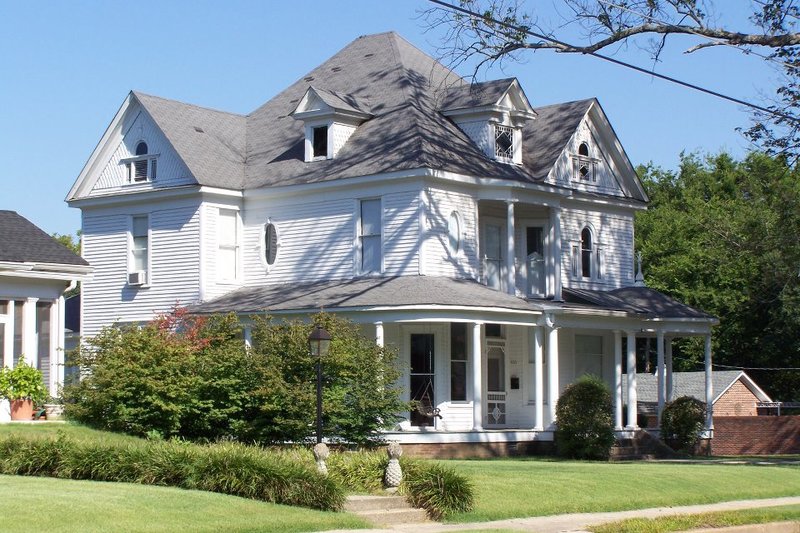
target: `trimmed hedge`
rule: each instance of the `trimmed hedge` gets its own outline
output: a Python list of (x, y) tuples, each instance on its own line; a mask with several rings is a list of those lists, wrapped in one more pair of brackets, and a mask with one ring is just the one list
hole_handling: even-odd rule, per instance
[(325, 510), (339, 510), (343, 505), (346, 493), (333, 479), (318, 474), (312, 464), (303, 464), (264, 450), (235, 443), (225, 443), (203, 446), (177, 441), (144, 441), (134, 444), (78, 441), (61, 435), (57, 438), (23, 438), (15, 436), (0, 438), (0, 473), (10, 475), (23, 475), (172, 486), (221, 493), (269, 502)]
[(611, 395), (606, 384), (599, 377), (588, 375), (580, 378), (565, 389), (556, 405), (557, 427), (555, 434), (556, 452), (563, 457), (582, 459), (607, 459), (615, 440), (612, 417), (612, 404)]

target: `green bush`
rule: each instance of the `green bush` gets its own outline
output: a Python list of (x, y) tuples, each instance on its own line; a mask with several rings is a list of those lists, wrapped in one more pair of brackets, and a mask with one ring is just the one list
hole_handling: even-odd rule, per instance
[(451, 468), (439, 463), (416, 460), (400, 460), (404, 475), (400, 490), (414, 506), (424, 508), (433, 519), (444, 518), (453, 513), (472, 511), (474, 500), (474, 487), (468, 479)]
[(661, 424), (661, 431), (662, 439), (669, 445), (678, 451), (692, 454), (699, 439), (699, 432), (703, 429), (706, 413), (704, 404), (695, 398), (688, 396), (682, 396), (666, 404), (662, 413)]
[(226, 443), (202, 446), (180, 441), (143, 441), (136, 444), (77, 440), (61, 436), (57, 438), (26, 438), (8, 436), (0, 438), (0, 474), (41, 476), (114, 482), (123, 482), (169, 486), (210, 491), (270, 502), (326, 510), (340, 510), (345, 498), (343, 489), (334, 481), (317, 473), (312, 462), (300, 463), (280, 454), (273, 454), (259, 448), (233, 443)]
[(44, 402), (48, 395), (47, 390), (44, 384), (42, 372), (36, 368), (27, 364), (24, 359), (20, 358), (12, 370), (6, 367), (0, 368), (0, 398), (5, 398), (12, 401), (17, 400), (29, 399), (36, 403)]
[(556, 407), (557, 425), (555, 436), (556, 451), (560, 456), (581, 459), (607, 459), (615, 440), (612, 417), (612, 402), (611, 395), (606, 385), (601, 379), (594, 376), (585, 376), (567, 387), (559, 399)]

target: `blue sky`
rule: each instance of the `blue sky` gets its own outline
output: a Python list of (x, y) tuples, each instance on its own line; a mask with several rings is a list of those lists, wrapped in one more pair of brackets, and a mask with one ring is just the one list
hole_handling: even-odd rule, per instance
[[(0, 179), (3, 186), (0, 209), (16, 210), (48, 232), (71, 233), (80, 227), (79, 210), (68, 208), (63, 199), (130, 89), (231, 112), (247, 114), (360, 35), (393, 30), (434, 57), (443, 32), (427, 31), (418, 13), (431, 5), (426, 0), (298, 0), (279, 2), (249, 0), (207, 1), (117, 1), (25, 2), (0, 0), (0, 19), (5, 23), (0, 38)], [(634, 165), (651, 161), (665, 169), (677, 169), (680, 151), (711, 153), (726, 150), (741, 157), (749, 145), (734, 128), (748, 125), (748, 114), (738, 106), (583, 56), (538, 52), (483, 76), (490, 79), (516, 75), (534, 106), (597, 96)], [(747, 100), (758, 101), (773, 90), (777, 75), (760, 59), (721, 47), (687, 55), (682, 53), (693, 41), (681, 38), (671, 46), (656, 70)], [(718, 7), (735, 11), (715, 14), (721, 23), (744, 23), (749, 2), (742, 0), (718, 0)], [(615, 57), (649, 67), (647, 54), (630, 47), (620, 49)], [(545, 7), (540, 17), (556, 21), (557, 14), (548, 0), (528, 1)], [(468, 76), (472, 72), (463, 66), (458, 73)], [(558, 34), (566, 40), (575, 36), (566, 32)]]

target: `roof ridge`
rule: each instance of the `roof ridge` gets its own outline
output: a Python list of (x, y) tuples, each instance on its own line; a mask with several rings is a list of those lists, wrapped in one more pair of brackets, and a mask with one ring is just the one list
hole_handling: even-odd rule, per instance
[(246, 118), (246, 115), (222, 110), (190, 103), (175, 99), (167, 98), (161, 96), (153, 95), (134, 90), (130, 91), (138, 98), (142, 97), (155, 99), (170, 103), (177, 104), (205, 111), (227, 115), (235, 117)]
[(597, 97), (588, 97), (590, 98), (580, 99), (564, 102), (558, 102), (542, 106), (538, 106), (534, 107), (535, 110), (566, 106), (574, 104), (583, 103), (587, 103), (597, 101)]

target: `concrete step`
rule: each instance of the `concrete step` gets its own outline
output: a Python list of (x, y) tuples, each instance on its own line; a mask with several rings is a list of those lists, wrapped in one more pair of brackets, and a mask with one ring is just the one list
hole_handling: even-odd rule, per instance
[(420, 523), (428, 521), (426, 510), (414, 508), (401, 496), (372, 496), (352, 495), (347, 498), (344, 509), (361, 517), (378, 527), (402, 524), (409, 524)]
[(427, 513), (422, 509), (415, 509), (396, 509), (360, 512), (356, 514), (376, 526), (383, 527), (397, 525), (403, 525), (424, 523), (428, 521)]
[(401, 509), (413, 509), (403, 496), (352, 495), (347, 497), (344, 509), (349, 512), (357, 513), (362, 512)]

